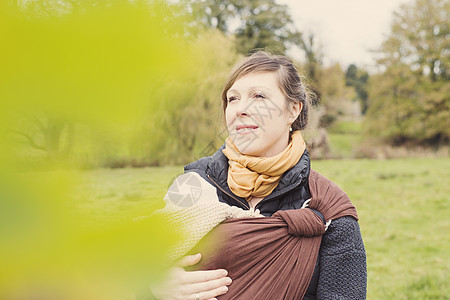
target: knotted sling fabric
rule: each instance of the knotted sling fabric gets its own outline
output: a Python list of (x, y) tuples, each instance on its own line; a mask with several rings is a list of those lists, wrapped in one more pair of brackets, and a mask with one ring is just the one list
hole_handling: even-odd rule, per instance
[(241, 154), (229, 136), (226, 140), (226, 148), (222, 151), (228, 159), (229, 166), (227, 183), (231, 190), (234, 194), (244, 198), (252, 197), (264, 197), (270, 194), (276, 187), (282, 175), (296, 164), (304, 152), (306, 146), (300, 131), (294, 131), (288, 146), (280, 153), (272, 157), (257, 157)]
[[(184, 255), (191, 248), (190, 254), (202, 253), (202, 260), (189, 270), (226, 269), (233, 280), (227, 293), (218, 297), (218, 299), (302, 299), (310, 282), (318, 255), (322, 237), (325, 232), (325, 225), (321, 218), (309, 208), (283, 211), (278, 211), (270, 217), (262, 217), (256, 212), (247, 211), (220, 203), (212, 187), (196, 173), (186, 173), (201, 179), (205, 190), (195, 204), (185, 207), (175, 205), (169, 194), (165, 197), (167, 204), (161, 212), (170, 213), (173, 217), (172, 226), (185, 229), (185, 240), (181, 241), (175, 250), (177, 256)], [(345, 193), (333, 183), (311, 169), (309, 185), (312, 196), (309, 207), (321, 212), (327, 222), (343, 216), (351, 216), (357, 219), (356, 210)]]
[[(205, 253), (205, 248), (194, 250), (202, 252), (204, 257), (196, 269), (203, 270), (222, 268), (227, 270), (229, 275), (233, 280), (226, 294), (218, 297), (218, 299), (302, 299), (311, 279), (318, 253), (321, 241), (321, 236), (325, 231), (325, 227), (322, 221), (311, 209), (304, 209), (287, 211), (286, 214), (260, 219), (233, 219), (227, 220), (215, 228), (208, 237), (216, 242), (216, 248), (211, 248), (210, 252)], [(310, 225), (305, 227), (301, 226), (307, 223)]]
[[(225, 268), (233, 280), (227, 293), (217, 298), (220, 299), (302, 299), (306, 291), (312, 276), (320, 247), (322, 236), (325, 232), (325, 225), (319, 216), (308, 208), (294, 210), (278, 211), (272, 217), (258, 218), (227, 219), (209, 233), (203, 243), (194, 248), (192, 253), (203, 252), (203, 260), (194, 268), (200, 270)], [(309, 207), (313, 208), (321, 212), (327, 221), (344, 216), (351, 216), (357, 219), (356, 210), (345, 193), (316, 172), (312, 171), (310, 175), (317, 179), (309, 181), (312, 197)]]

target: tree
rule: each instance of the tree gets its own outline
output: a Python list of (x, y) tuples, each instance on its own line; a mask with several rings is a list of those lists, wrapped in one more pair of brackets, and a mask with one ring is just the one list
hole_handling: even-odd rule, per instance
[(384, 71), (370, 79), (369, 106), (366, 120), (368, 132), (375, 136), (379, 136), (389, 143), (396, 145), (409, 144), (438, 145), (450, 142), (450, 93), (449, 74), (450, 54), (448, 47), (450, 2), (443, 0), (417, 0), (413, 3), (405, 4), (395, 13), (390, 35), (381, 46), (378, 62)]
[(187, 2), (189, 9), (193, 12), (195, 19), (204, 25), (210, 28), (218, 29), (226, 34), (234, 34), (236, 39), (236, 47), (239, 52), (245, 54), (254, 49), (267, 48), (273, 51), (282, 53), (291, 45), (297, 45), (302, 37), (295, 27), (286, 5), (277, 4), (274, 0), (234, 0), (230, 1), (216, 0), (196, 0), (191, 2)]
[(449, 71), (450, 55), (448, 51), (448, 39), (450, 24), (449, 20), (450, 4), (447, 0), (417, 0), (412, 4), (404, 4), (399, 11), (395, 12), (390, 36), (383, 44), (381, 48), (382, 58), (378, 61), (386, 67), (397, 64), (403, 64), (408, 65), (412, 72), (429, 78), (433, 81), (442, 80), (448, 80), (450, 75)]
[(321, 85), (321, 81), (323, 74), (324, 69), (323, 66), (323, 50), (322, 46), (318, 41), (316, 37), (313, 32), (309, 32), (307, 38), (303, 34), (298, 43), (300, 48), (304, 51), (305, 55), (305, 63), (298, 69), (302, 70), (304, 77), (303, 79), (312, 93), (311, 98), (312, 104), (316, 105), (320, 105), (321, 101), (322, 92)]
[(321, 121), (323, 127), (327, 127), (331, 125), (336, 121), (353, 115), (353, 100), (355, 96), (355, 92), (352, 88), (345, 85), (345, 76), (344, 72), (339, 64), (335, 64), (329, 67), (328, 67), (323, 70), (323, 76), (320, 78), (321, 104), (325, 109), (325, 113)]
[(316, 37), (314, 33), (310, 32), (307, 38), (303, 38), (299, 40), (300, 48), (305, 52), (307, 77), (311, 80), (317, 82), (320, 76), (321, 76), (320, 72), (323, 67), (323, 56), (322, 45), (318, 42)]
[(75, 123), (61, 116), (53, 115), (46, 113), (37, 113), (35, 110), (33, 113), (17, 112), (13, 119), (15, 123), (10, 131), (10, 140), (14, 146), (15, 158), (19, 161), (24, 160), (29, 162), (31, 158), (41, 162), (49, 163), (62, 162), (67, 160), (73, 151), (75, 130)]
[(358, 99), (361, 105), (361, 110), (362, 114), (366, 113), (368, 106), (367, 99), (368, 101), (368, 82), (369, 76), (368, 72), (357, 68), (357, 66), (351, 63), (347, 69), (345, 76), (347, 86), (352, 86), (355, 90)]

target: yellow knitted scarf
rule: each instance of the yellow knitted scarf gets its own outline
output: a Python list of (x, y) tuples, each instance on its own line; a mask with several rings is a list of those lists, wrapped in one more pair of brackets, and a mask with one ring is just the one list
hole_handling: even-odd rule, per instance
[(292, 135), (289, 144), (283, 151), (276, 155), (271, 157), (260, 157), (250, 156), (240, 153), (229, 136), (226, 140), (226, 148), (222, 150), (224, 154), (229, 160), (228, 178), (227, 182), (232, 192), (237, 195), (244, 198), (253, 197), (264, 197), (270, 194), (276, 187), (282, 175), (291, 168), (298, 162), (304, 151), (306, 146), (300, 131), (295, 131)]

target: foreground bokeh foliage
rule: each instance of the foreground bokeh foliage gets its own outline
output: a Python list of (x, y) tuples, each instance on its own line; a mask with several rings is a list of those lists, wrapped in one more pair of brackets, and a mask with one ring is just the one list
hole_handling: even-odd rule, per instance
[[(2, 144), (0, 155), (0, 244), (0, 299), (27, 299), (34, 298), (57, 299), (122, 299), (159, 278), (167, 264), (165, 251), (176, 239), (176, 235), (165, 229), (165, 221), (154, 217), (134, 222), (136, 217), (151, 213), (147, 206), (135, 206), (136, 214), (124, 216), (122, 211), (105, 207), (92, 209), (84, 202), (93, 192), (85, 187), (83, 198), (73, 192), (80, 179), (76, 171), (61, 171), (73, 166), (96, 165), (95, 158), (109, 159), (109, 153), (131, 153), (127, 146), (136, 134), (135, 128), (144, 111), (155, 110), (158, 100), (153, 92), (169, 82), (176, 82), (190, 73), (195, 66), (190, 50), (190, 39), (184, 36), (184, 19), (173, 17), (173, 8), (160, 2), (142, 4), (125, 2), (119, 2), (104, 9), (83, 10), (78, 13), (47, 15), (24, 12), (19, 9), (2, 5), (0, 12), (0, 44), (9, 46), (0, 48), (0, 77), (1, 121), (0, 140)], [(33, 172), (36, 168), (52, 170), (44, 172)], [(95, 209), (103, 218), (91, 213)], [(86, 157), (84, 161), (73, 157)]]

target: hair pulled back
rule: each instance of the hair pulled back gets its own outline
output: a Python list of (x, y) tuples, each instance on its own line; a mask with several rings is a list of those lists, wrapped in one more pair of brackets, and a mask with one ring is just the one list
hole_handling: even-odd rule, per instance
[(227, 92), (236, 81), (242, 77), (251, 73), (272, 72), (276, 72), (280, 90), (282, 91), (286, 98), (286, 104), (289, 110), (290, 108), (289, 103), (292, 102), (296, 103), (298, 102), (302, 103), (302, 109), (297, 119), (291, 124), (292, 131), (304, 129), (307, 124), (308, 118), (308, 97), (306, 89), (301, 80), (297, 70), (293, 63), (288, 57), (280, 55), (272, 55), (264, 51), (258, 51), (250, 56), (246, 57), (234, 66), (224, 86), (222, 93), (223, 110), (225, 112), (228, 102), (226, 96)]

